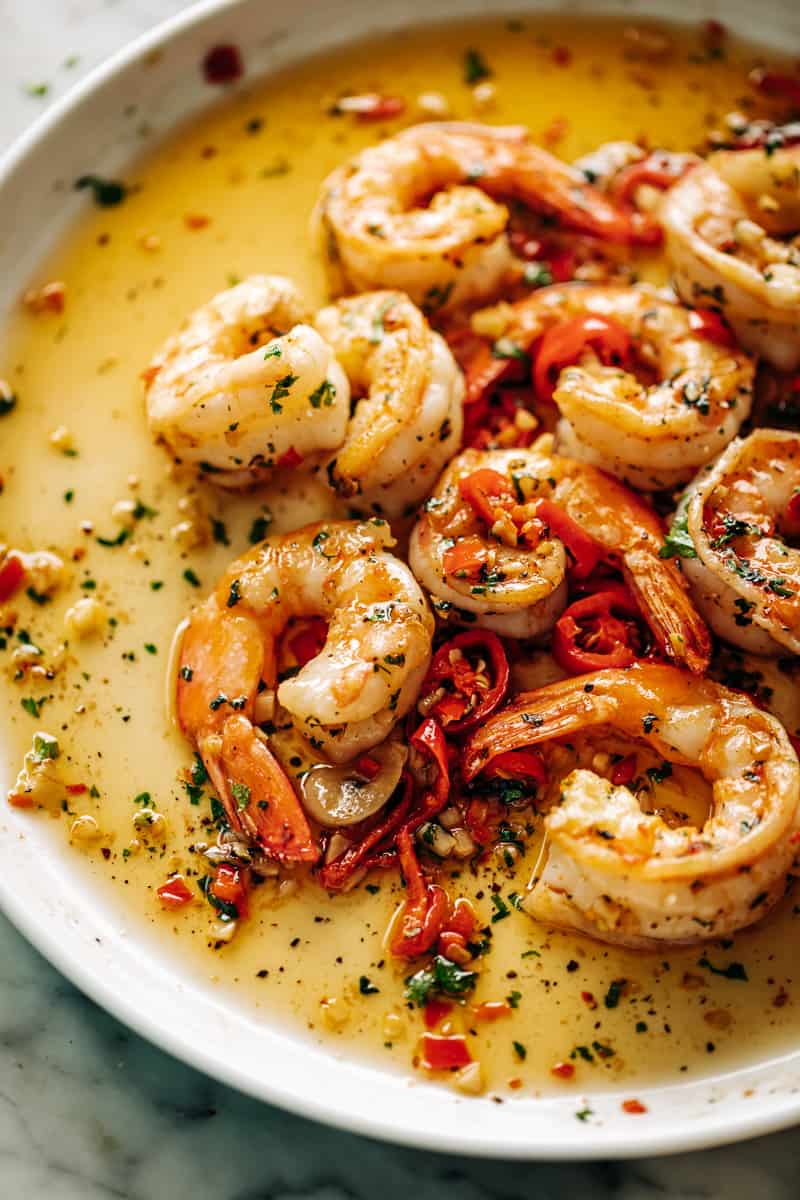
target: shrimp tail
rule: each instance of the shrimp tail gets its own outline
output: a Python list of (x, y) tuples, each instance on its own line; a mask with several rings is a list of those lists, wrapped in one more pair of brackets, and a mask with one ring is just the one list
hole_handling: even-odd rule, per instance
[(258, 732), (245, 716), (238, 714), (228, 718), (223, 727), (221, 737), (212, 734), (199, 748), (232, 827), (262, 847), (268, 854), (282, 862), (315, 863), (321, 853), (313, 837), (307, 820), (290, 781)]
[[(493, 758), (505, 752), (571, 735), (588, 726), (609, 723), (617, 710), (617, 703), (611, 695), (598, 695), (591, 681), (594, 676), (586, 675), (584, 683), (585, 690), (575, 688), (573, 679), (568, 679), (530, 693), (521, 693), (514, 703), (491, 718), (470, 737), (465, 747), (462, 771), (466, 781), (471, 782)], [(603, 679), (625, 673), (604, 671)]]
[(673, 565), (658, 558), (649, 549), (635, 548), (627, 551), (622, 558), (623, 576), (640, 606), (659, 647), (666, 657), (686, 666), (694, 674), (703, 675), (708, 667), (711, 654), (711, 639), (707, 626), (695, 608), (678, 571)]

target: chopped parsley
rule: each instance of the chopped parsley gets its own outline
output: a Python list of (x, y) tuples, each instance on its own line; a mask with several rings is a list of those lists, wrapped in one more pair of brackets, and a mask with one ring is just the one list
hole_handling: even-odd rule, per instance
[(313, 408), (328, 407), (332, 406), (336, 395), (336, 389), (334, 384), (326, 378), (312, 393), (309, 398), (310, 403)]
[(364, 995), (379, 994), (379, 988), (373, 984), (369, 978), (365, 975), (361, 975), (359, 979), (359, 990), (360, 994)]
[(713, 974), (735, 981), (748, 981), (749, 979), (745, 967), (741, 962), (733, 961), (724, 967), (715, 967), (705, 955), (698, 960), (698, 965), (707, 969)]
[(406, 979), (405, 995), (407, 999), (421, 1007), (430, 999), (432, 994), (439, 993), (452, 997), (462, 997), (474, 989), (478, 979), (478, 972), (468, 971), (441, 955), (436, 955), (429, 965)]
[(91, 189), (94, 201), (99, 207), (115, 207), (122, 203), (128, 192), (127, 186), (118, 181), (106, 180), (96, 175), (88, 174), (77, 179), (75, 185), (76, 190)]
[(238, 810), (242, 810), (246, 808), (250, 802), (251, 796), (250, 788), (246, 785), (236, 781), (230, 781), (231, 791)]
[(464, 52), (463, 63), (463, 70), (464, 82), (468, 85), (473, 85), (491, 77), (492, 72), (485, 59), (477, 49), (469, 48)]
[(690, 497), (688, 493), (684, 493), (679, 502), (669, 530), (662, 546), (659, 551), (659, 557), (664, 558), (678, 557), (683, 558), (697, 558), (697, 552), (688, 530), (688, 505)]

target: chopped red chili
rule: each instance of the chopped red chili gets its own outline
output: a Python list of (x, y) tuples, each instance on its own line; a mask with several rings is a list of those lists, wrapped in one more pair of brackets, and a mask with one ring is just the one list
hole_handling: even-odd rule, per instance
[(612, 772), (611, 781), (614, 786), (624, 786), (631, 783), (636, 773), (637, 760), (635, 755), (632, 754), (625, 757), (619, 762), (615, 766)]
[(562, 368), (578, 361), (588, 349), (592, 349), (605, 365), (625, 365), (630, 359), (630, 338), (626, 329), (616, 321), (595, 315), (585, 315), (575, 317), (551, 327), (543, 336), (536, 359), (534, 370), (534, 379), (537, 395), (541, 400), (551, 400)]
[(313, 617), (308, 620), (301, 629), (290, 637), (289, 644), (291, 651), (300, 667), (319, 655), (325, 643), (328, 630), (328, 624), (321, 617)]
[(397, 852), (406, 885), (406, 898), (404, 908), (390, 942), (390, 950), (395, 957), (408, 958), (418, 957), (431, 949), (445, 925), (450, 912), (450, 903), (446, 892), (437, 885), (427, 883), (414, 850), (412, 832), (405, 826), (397, 834)]
[(556, 623), (552, 639), (552, 653), (559, 665), (570, 674), (582, 674), (606, 668), (624, 668), (632, 665), (642, 654), (641, 614), (638, 605), (622, 585), (609, 585), (605, 590), (588, 595), (576, 601), (566, 609)]
[(224, 903), (232, 905), (237, 911), (239, 917), (244, 919), (248, 914), (248, 894), (250, 882), (250, 874), (248, 868), (242, 868), (223, 863), (218, 866), (214, 879), (210, 885), (209, 890), (216, 898)]
[(460, 1035), (438, 1035), (431, 1033), (426, 1033), (422, 1035), (423, 1065), (428, 1070), (450, 1070), (460, 1068), (469, 1064), (472, 1060), (464, 1037)]
[(454, 1006), (452, 1002), (439, 999), (433, 999), (426, 1002), (424, 1009), (424, 1020), (426, 1027), (430, 1030), (435, 1029), (441, 1022), (452, 1010)]
[(25, 570), (22, 560), (15, 554), (11, 553), (5, 559), (0, 567), (0, 603), (7, 601), (20, 589), (25, 577)]
[(443, 643), (434, 655), (420, 693), (423, 700), (442, 688), (445, 694), (430, 707), (429, 713), (438, 719), (447, 734), (459, 734), (473, 728), (498, 708), (507, 691), (509, 679), (508, 661), (500, 639), (490, 631), (476, 629), (463, 632)]
[(724, 347), (734, 348), (737, 344), (733, 333), (720, 314), (711, 309), (694, 309), (689, 314), (689, 325), (693, 332), (699, 337)]
[(182, 875), (176, 875), (171, 877), (157, 889), (157, 894), (161, 903), (164, 908), (172, 910), (178, 909), (184, 906), (192, 900), (193, 894), (187, 885)]
[(502, 753), (494, 757), (484, 773), (487, 777), (502, 776), (509, 776), (513, 778), (525, 778), (543, 785), (546, 781), (546, 774), (542, 758), (537, 751), (527, 748), (522, 748)]
[(556, 1077), (565, 1080), (573, 1078), (575, 1073), (575, 1068), (574, 1064), (567, 1062), (557, 1062), (551, 1069), (551, 1074)]
[(565, 510), (550, 500), (542, 498), (535, 502), (535, 514), (565, 546), (571, 557), (571, 572), (574, 578), (579, 580), (587, 578), (605, 556), (605, 550), (603, 546), (583, 530), (581, 526), (569, 516)]

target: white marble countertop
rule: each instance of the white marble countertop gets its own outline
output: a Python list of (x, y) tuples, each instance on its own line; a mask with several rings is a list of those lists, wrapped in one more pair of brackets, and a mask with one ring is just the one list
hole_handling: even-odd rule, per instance
[[(460, 1200), (530, 1196), (576, 1200), (641, 1200), (657, 1196), (675, 1200), (793, 1200), (798, 1195), (797, 1162), (800, 1133), (790, 1132), (714, 1152), (626, 1164), (612, 1163), (560, 1166), (483, 1163), (388, 1147), (319, 1127), (243, 1097), (175, 1061), (126, 1030), (64, 981), (0, 916), (0, 1197), (18, 1200), (178, 1200), (348, 1200), (380, 1194), (391, 1199), (412, 1194), (419, 1200), (455, 1195)], [(0, 111), (0, 149), (4, 147), (80, 76), (132, 37), (186, 6), (186, 0), (1, 0), (0, 76), (5, 80)]]

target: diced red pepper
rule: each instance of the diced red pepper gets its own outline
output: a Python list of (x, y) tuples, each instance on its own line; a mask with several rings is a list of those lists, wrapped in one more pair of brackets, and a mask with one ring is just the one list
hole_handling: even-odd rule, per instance
[(327, 637), (328, 627), (327, 623), (321, 617), (313, 617), (308, 620), (300, 630), (292, 635), (289, 641), (289, 646), (300, 668), (319, 655), (323, 648)]
[(543, 400), (551, 401), (562, 368), (578, 361), (587, 349), (592, 349), (605, 365), (625, 365), (629, 361), (631, 348), (629, 333), (619, 322), (595, 315), (584, 315), (572, 318), (553, 326), (545, 332), (539, 348), (534, 369), (534, 381), (538, 397)]
[(586, 579), (605, 556), (605, 548), (586, 532), (559, 506), (550, 500), (542, 498), (535, 502), (535, 514), (565, 546), (572, 558), (571, 571), (574, 579)]
[(445, 573), (448, 577), (474, 579), (479, 577), (481, 571), (488, 562), (488, 549), (477, 535), (466, 535), (458, 539), (455, 544), (445, 551), (442, 562)]
[(642, 1102), (637, 1099), (630, 1099), (622, 1102), (621, 1107), (625, 1113), (637, 1115), (647, 1113), (648, 1109)]
[(630, 666), (641, 656), (642, 640), (639, 627), (642, 617), (638, 606), (625, 588), (620, 585), (611, 585), (602, 591), (591, 594), (576, 601), (564, 611), (554, 627), (552, 642), (552, 653), (559, 665), (570, 674), (582, 674), (606, 668), (621, 669)]
[(77, 784), (69, 784), (65, 787), (69, 795), (78, 795), (86, 793), (88, 789), (86, 784), (79, 783)]
[(426, 1027), (430, 1030), (435, 1029), (453, 1009), (453, 1003), (439, 999), (433, 999), (426, 1002), (424, 1009), (424, 1020)]
[(7, 601), (19, 590), (25, 578), (25, 568), (21, 559), (12, 552), (5, 559), (0, 567), (0, 603)]
[(171, 877), (157, 889), (157, 894), (162, 905), (166, 909), (175, 910), (183, 907), (192, 900), (193, 894), (186, 883), (182, 875), (176, 875)]
[(497, 1020), (511, 1015), (512, 1011), (511, 1006), (506, 1000), (501, 1001), (490, 1001), (484, 1002), (474, 1008), (474, 1012), (476, 1020), (484, 1022), (493, 1022)]
[(490, 468), (481, 468), (460, 479), (459, 484), (460, 495), (472, 508), (478, 517), (491, 527), (506, 508), (516, 502), (516, 495), (512, 484), (508, 477)]
[(210, 886), (209, 890), (217, 899), (235, 907), (240, 918), (248, 916), (248, 895), (250, 880), (249, 870), (228, 864), (220, 864), (217, 868), (215, 876)]
[(438, 1035), (431, 1033), (426, 1033), (422, 1035), (423, 1065), (428, 1070), (451, 1070), (463, 1067), (469, 1064), (472, 1060), (465, 1038), (460, 1035)]
[(382, 769), (382, 764), (378, 759), (368, 754), (362, 754), (355, 762), (355, 767), (358, 772), (370, 781), (375, 779)]
[(557, 1078), (565, 1080), (572, 1079), (575, 1074), (575, 1067), (573, 1063), (561, 1061), (555, 1064), (551, 1069), (551, 1074)]

